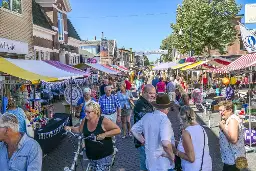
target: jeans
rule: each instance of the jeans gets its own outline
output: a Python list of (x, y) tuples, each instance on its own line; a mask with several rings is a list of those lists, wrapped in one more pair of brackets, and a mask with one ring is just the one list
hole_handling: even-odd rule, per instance
[(142, 170), (146, 171), (147, 170), (146, 165), (146, 157), (145, 150), (145, 146), (142, 146), (138, 148), (140, 160), (140, 170)]

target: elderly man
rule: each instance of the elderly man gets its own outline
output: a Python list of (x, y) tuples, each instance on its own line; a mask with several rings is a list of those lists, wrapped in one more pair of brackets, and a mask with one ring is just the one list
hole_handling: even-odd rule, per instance
[[(101, 108), (101, 110), (102, 116), (103, 116), (109, 119), (115, 123), (116, 123), (118, 119), (118, 122), (122, 121), (121, 120), (121, 106), (119, 101), (116, 95), (112, 94), (111, 95), (112, 87), (110, 86), (106, 86), (105, 89), (105, 94), (99, 98), (99, 104)], [(115, 138), (113, 138), (113, 142), (115, 145)], [(115, 150), (117, 151), (117, 149), (115, 146)]]
[[(148, 84), (144, 86), (142, 94), (136, 103), (134, 109), (134, 123), (138, 122), (143, 116), (147, 113), (153, 112), (153, 107), (151, 104), (151, 102), (155, 100), (156, 91), (154, 86), (150, 84)], [(140, 170), (143, 171), (147, 170), (145, 160), (146, 162), (145, 147), (136, 139), (134, 139), (135, 146), (138, 150), (140, 155)]]
[(139, 121), (132, 127), (132, 132), (136, 139), (140, 141), (143, 144), (145, 144), (146, 162), (147, 169), (150, 171), (173, 171), (174, 167), (174, 156), (172, 148), (172, 144), (175, 144), (174, 135), (171, 123), (167, 116), (170, 106), (170, 101), (168, 95), (164, 94), (159, 94), (157, 97), (155, 102), (152, 102), (152, 104), (156, 109), (153, 113), (148, 113)]
[(105, 93), (105, 87), (109, 85), (109, 79), (104, 79), (104, 81), (103, 85), (100, 86), (100, 96), (103, 96)]
[(0, 119), (0, 163), (1, 171), (41, 171), (42, 169), (42, 152), (40, 146), (34, 139), (30, 138), (25, 134), (19, 133), (19, 126), (18, 119), (12, 114), (5, 113), (7, 114), (1, 116)]

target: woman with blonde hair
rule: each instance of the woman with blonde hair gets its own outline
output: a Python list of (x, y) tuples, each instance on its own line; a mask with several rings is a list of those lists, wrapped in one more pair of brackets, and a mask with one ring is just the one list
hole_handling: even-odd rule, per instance
[(212, 160), (209, 153), (208, 138), (208, 137), (203, 127), (199, 125), (196, 121), (196, 117), (195, 113), (191, 107), (187, 106), (183, 106), (180, 111), (180, 116), (182, 121), (183, 127), (182, 136), (178, 145), (177, 150), (175, 150), (176, 157), (177, 156), (181, 158), (181, 162), (182, 170), (185, 171), (212, 171)]
[(86, 139), (85, 141), (86, 153), (87, 157), (90, 161), (92, 168), (92, 170), (98, 170), (98, 169), (103, 171), (108, 170), (111, 166), (112, 159), (112, 155), (114, 151), (112, 140), (112, 137), (116, 135), (120, 134), (121, 130), (120, 129), (115, 123), (101, 115), (100, 106), (98, 103), (92, 101), (85, 105), (86, 106), (85, 110), (86, 116), (83, 120), (80, 126), (76, 127), (65, 127), (65, 130), (71, 131), (75, 133), (82, 133)]
[(219, 140), (220, 144), (220, 149), (222, 160), (224, 164), (223, 169), (223, 171), (238, 171), (241, 170), (237, 168), (236, 161), (237, 158), (244, 158), (246, 161), (245, 156), (245, 149), (244, 140), (243, 136), (244, 136), (243, 124), (241, 120), (238, 116), (233, 113), (233, 105), (232, 101), (224, 101), (219, 103), (219, 108), (222, 119), (222, 120), (219, 124), (220, 132), (220, 136)]

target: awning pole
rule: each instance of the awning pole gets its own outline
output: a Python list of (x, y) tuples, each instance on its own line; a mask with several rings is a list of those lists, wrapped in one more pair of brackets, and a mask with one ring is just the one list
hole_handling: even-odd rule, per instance
[(70, 84), (71, 88), (70, 86), (71, 90), (70, 88), (71, 92), (70, 90), (71, 95), (70, 93), (71, 100), (70, 105), (70, 114), (73, 115), (73, 106), (72, 102), (73, 98), (72, 96), (73, 92), (72, 94), (72, 86), (73, 88), (72, 83), (73, 81), (71, 76), (70, 80)]

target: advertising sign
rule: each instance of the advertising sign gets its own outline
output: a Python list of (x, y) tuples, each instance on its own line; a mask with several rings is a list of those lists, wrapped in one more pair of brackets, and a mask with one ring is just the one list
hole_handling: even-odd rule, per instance
[(143, 51), (135, 52), (136, 55), (144, 55), (142, 54), (146, 55), (157, 54), (168, 54), (168, 50), (163, 50), (159, 49), (161, 50), (146, 51)]
[(28, 43), (21, 42), (7, 39), (3, 38), (0, 38), (0, 52), (10, 53), (21, 54), (28, 54)]
[(93, 64), (100, 63), (100, 57), (95, 57), (91, 58), (87, 58), (87, 61), (86, 62), (90, 64)]
[(255, 13), (256, 9), (256, 4), (246, 4), (245, 7), (245, 23), (248, 24), (256, 23), (256, 11)]
[(108, 40), (104, 39), (102, 39), (100, 47), (100, 57), (108, 57)]

